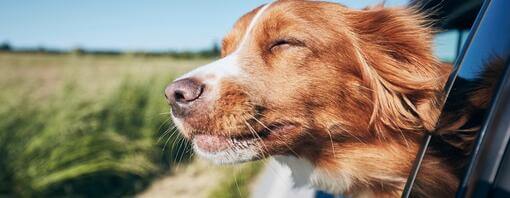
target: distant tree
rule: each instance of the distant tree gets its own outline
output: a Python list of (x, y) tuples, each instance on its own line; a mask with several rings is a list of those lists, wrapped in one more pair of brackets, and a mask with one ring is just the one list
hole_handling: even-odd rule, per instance
[(219, 44), (217, 43), (219, 42), (214, 42), (213, 44), (212, 51), (211, 49), (212, 56), (219, 56), (221, 52), (221, 49)]
[(45, 53), (47, 51), (45, 47), (41, 45), (39, 46), (38, 46), (33, 50), (36, 52), (41, 53)]
[(11, 45), (6, 41), (7, 42), (3, 42), (1, 45), (0, 43), (0, 51), (11, 51), (12, 49)]
[(71, 50), (72, 55), (73, 54), (78, 55), (82, 55), (86, 53), (86, 52), (83, 48), (79, 47), (77, 47)]
[(194, 52), (187, 52), (190, 53), (194, 56), (190, 57), (183, 57), (186, 58), (212, 58), (220, 56), (221, 51), (220, 48), (219, 44), (216, 42), (214, 42), (211, 48), (209, 48), (202, 50)]

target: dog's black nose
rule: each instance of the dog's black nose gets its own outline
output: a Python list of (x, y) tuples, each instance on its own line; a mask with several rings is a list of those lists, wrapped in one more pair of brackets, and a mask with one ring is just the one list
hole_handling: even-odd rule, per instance
[(196, 80), (191, 78), (186, 78), (184, 79), (178, 80), (166, 87), (165, 91), (165, 95), (168, 101), (172, 106), (177, 105), (185, 105), (190, 103), (194, 101), (200, 97), (202, 93), (205, 85)]

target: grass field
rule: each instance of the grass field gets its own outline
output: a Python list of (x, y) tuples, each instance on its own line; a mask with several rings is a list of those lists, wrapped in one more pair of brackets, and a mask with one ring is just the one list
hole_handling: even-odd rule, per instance
[[(229, 197), (243, 197), (248, 195), (247, 187), (261, 165), (253, 164), (236, 167), (216, 167), (193, 160), (188, 143), (173, 131), (168, 131), (172, 124), (168, 117), (169, 109), (164, 100), (163, 91), (166, 84), (179, 75), (211, 60), (178, 60), (164, 57), (114, 56), (27, 54), (0, 53), (0, 131), (0, 196), (36, 197), (45, 196), (118, 196), (135, 195), (143, 191), (146, 198), (156, 196), (152, 190), (156, 184), (150, 184), (155, 181), (171, 180), (193, 186), (201, 178), (214, 181), (205, 181), (198, 192), (178, 192), (179, 189), (165, 189), (167, 193), (178, 194), (182, 197), (197, 195), (196, 197), (216, 197), (220, 194)], [(225, 175), (231, 174), (233, 169), (238, 170), (235, 177), (208, 177), (200, 175), (214, 174)], [(194, 170), (208, 170), (189, 175)], [(231, 185), (234, 178), (236, 185)]]

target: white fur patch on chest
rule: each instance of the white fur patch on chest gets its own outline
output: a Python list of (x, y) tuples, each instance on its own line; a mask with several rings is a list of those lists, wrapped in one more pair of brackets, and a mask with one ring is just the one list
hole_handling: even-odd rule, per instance
[(347, 191), (352, 186), (353, 180), (351, 175), (344, 171), (329, 172), (326, 170), (319, 169), (315, 167), (307, 160), (294, 157), (290, 156), (274, 156), (274, 158), (279, 164), (288, 169), (291, 173), (292, 178), (294, 183), (294, 187), (298, 188), (305, 187), (311, 187), (323, 190), (335, 194), (341, 194)]

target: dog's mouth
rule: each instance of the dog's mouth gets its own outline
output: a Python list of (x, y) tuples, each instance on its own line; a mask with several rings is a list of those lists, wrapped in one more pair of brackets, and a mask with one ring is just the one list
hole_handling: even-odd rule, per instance
[(285, 141), (282, 137), (286, 134), (299, 128), (299, 125), (291, 123), (280, 123), (276, 124), (272, 124), (265, 126), (260, 130), (257, 131), (250, 127), (250, 131), (242, 135), (217, 135), (201, 133), (193, 135), (192, 140), (196, 152), (203, 157), (208, 158), (216, 162), (220, 154), (224, 158), (226, 157), (222, 155), (228, 155), (232, 159), (219, 161), (217, 163), (229, 163), (247, 161), (258, 159), (271, 154), (270, 148), (266, 148), (273, 142), (278, 141)]

